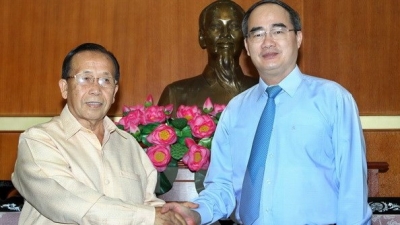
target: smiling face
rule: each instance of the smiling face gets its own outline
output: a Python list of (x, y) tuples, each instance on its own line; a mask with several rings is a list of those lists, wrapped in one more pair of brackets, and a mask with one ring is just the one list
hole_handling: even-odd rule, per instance
[(105, 77), (114, 77), (115, 71), (114, 65), (111, 59), (107, 55), (100, 52), (92, 51), (84, 51), (76, 54), (72, 59), (71, 64), (71, 68), (69, 76), (73, 78), (66, 79), (61, 79), (59, 82), (62, 97), (67, 100), (68, 107), (73, 116), (85, 127), (89, 128), (96, 124), (100, 123), (106, 115), (113, 102), (115, 101), (115, 96), (118, 90), (118, 85), (114, 85), (111, 87), (101, 87), (95, 78), (95, 82), (84, 85), (78, 84), (77, 80), (72, 77), (77, 74), (91, 74), (94, 78)]
[[(286, 33), (284, 39), (275, 40), (268, 34), (266, 35), (264, 40), (258, 43), (253, 43), (247, 37), (245, 40), (245, 45), (247, 52), (258, 71), (260, 76), (266, 83), (270, 85), (279, 83), (283, 79), (295, 68), (298, 54), (302, 39), (302, 35), (301, 31), (297, 31), (297, 35), (294, 31)], [(250, 14), (248, 22), (248, 31), (261, 30), (269, 32), (272, 28), (279, 27), (284, 27), (288, 29), (294, 29), (293, 25), (290, 20), (290, 14), (283, 8), (276, 4), (267, 3), (259, 6)]]
[(200, 44), (203, 49), (207, 47), (208, 54), (211, 56), (216, 57), (219, 55), (227, 53), (231, 55), (233, 54), (238, 58), (240, 55), (243, 48), (243, 35), (241, 29), (241, 21), (243, 18), (243, 12), (230, 2), (225, 2), (216, 4), (210, 8), (205, 16), (204, 26), (200, 28), (199, 39)]

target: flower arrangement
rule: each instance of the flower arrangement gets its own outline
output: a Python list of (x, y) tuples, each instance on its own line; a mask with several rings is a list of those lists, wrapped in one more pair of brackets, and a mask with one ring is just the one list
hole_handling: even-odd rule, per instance
[(117, 124), (118, 127), (128, 132), (142, 145), (154, 166), (158, 172), (163, 172), (171, 164), (176, 165), (179, 160), (190, 169), (190, 171), (195, 172), (208, 169), (210, 157), (211, 142), (220, 116), (226, 105), (213, 104), (209, 98), (207, 98), (201, 110), (198, 106), (190, 106), (180, 105), (177, 110), (175, 119), (171, 117), (173, 110), (173, 105), (161, 106), (154, 105), (152, 96), (150, 94), (143, 105), (127, 106), (123, 106), (123, 115)]

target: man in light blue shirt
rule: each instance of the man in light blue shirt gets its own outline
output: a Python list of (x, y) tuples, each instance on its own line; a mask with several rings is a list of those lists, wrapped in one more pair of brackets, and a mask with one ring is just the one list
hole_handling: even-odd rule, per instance
[(283, 89), (275, 98), (276, 110), (272, 133), (264, 167), (263, 184), (261, 190), (259, 216), (253, 224), (261, 225), (272, 224), (280, 225), (331, 224), (370, 224), (371, 210), (368, 204), (367, 173), (365, 146), (362, 128), (360, 123), (357, 106), (351, 94), (341, 86), (335, 82), (303, 74), (296, 65), (297, 56), (302, 40), (301, 23), (297, 12), (283, 2), (275, 0), (265, 0), (256, 3), (246, 12), (242, 25), (245, 36), (245, 47), (260, 75), (259, 83), (231, 100), (221, 116), (212, 145), (211, 162), (205, 182), (205, 189), (193, 202), (198, 204), (186, 203), (192, 210), (175, 203), (167, 204), (163, 210), (174, 210), (184, 216), (188, 224), (208, 224), (228, 216), (235, 210), (236, 219), (242, 221), (239, 214), (242, 206), (241, 201), (243, 182), (257, 126), (268, 97), (265, 91), (267, 87), (278, 85)]

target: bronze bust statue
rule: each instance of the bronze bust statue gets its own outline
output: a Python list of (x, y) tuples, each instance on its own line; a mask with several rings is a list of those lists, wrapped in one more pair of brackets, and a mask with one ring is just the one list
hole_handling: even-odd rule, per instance
[(207, 97), (211, 98), (212, 102), (219, 104), (227, 104), (231, 98), (259, 82), (258, 79), (244, 74), (239, 64), (239, 59), (244, 46), (244, 41), (241, 24), (244, 14), (244, 10), (237, 4), (229, 0), (218, 0), (205, 7), (199, 16), (199, 43), (202, 49), (206, 49), (208, 54), (208, 62), (202, 74), (197, 76), (177, 81), (166, 86), (162, 93), (158, 103), (160, 105), (174, 104), (175, 110), (181, 105), (197, 105), (201, 108)]

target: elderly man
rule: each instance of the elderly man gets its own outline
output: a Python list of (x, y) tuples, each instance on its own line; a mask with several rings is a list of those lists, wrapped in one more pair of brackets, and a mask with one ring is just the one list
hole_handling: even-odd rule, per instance
[(118, 62), (114, 55), (98, 44), (85, 43), (70, 51), (64, 60), (62, 68), (62, 78), (59, 82), (62, 97), (68, 101), (60, 115), (48, 122), (31, 128), (22, 133), (19, 140), (18, 155), (12, 179), (14, 185), (25, 199), (19, 223), (32, 225), (65, 224), (185, 224), (181, 217), (173, 213), (165, 214), (160, 214), (160, 207), (165, 203), (154, 195), (157, 173), (143, 150), (131, 135), (117, 128), (115, 124), (106, 115), (115, 98), (118, 88), (118, 83), (120, 75)]
[(198, 105), (200, 108), (209, 96), (213, 102), (220, 104), (227, 104), (230, 99), (243, 91), (256, 84), (258, 80), (255, 77), (245, 76), (239, 64), (239, 60), (242, 50), (244, 49), (243, 38), (241, 27), (241, 23), (244, 13), (243, 9), (237, 4), (229, 0), (218, 0), (205, 7), (200, 15), (199, 22), (199, 43), (202, 49), (207, 49), (208, 57), (208, 62), (202, 74), (188, 79), (180, 80), (168, 85), (163, 91), (158, 104), (161, 105), (174, 104), (175, 109), (181, 105)]

